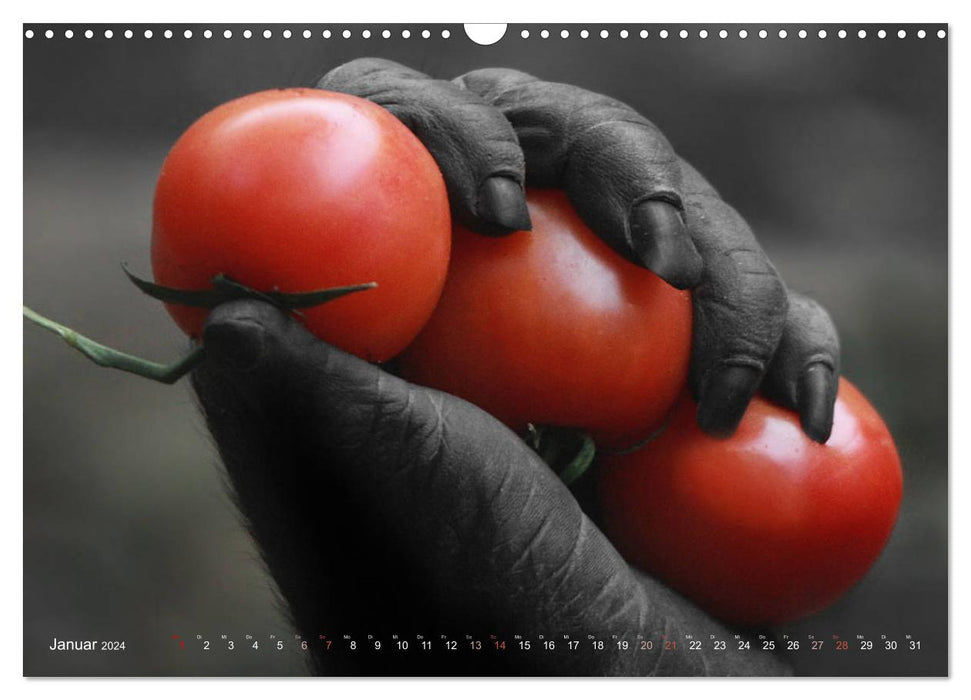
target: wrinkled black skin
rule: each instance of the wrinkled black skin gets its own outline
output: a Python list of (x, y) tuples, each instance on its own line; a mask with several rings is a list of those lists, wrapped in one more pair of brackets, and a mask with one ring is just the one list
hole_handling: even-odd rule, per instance
[[(262, 301), (240, 300), (215, 308), (203, 329), (207, 358), (192, 379), (242, 510), (297, 629), (308, 639), (354, 633), (359, 642), (371, 633), (388, 645), (390, 634), (422, 634), (436, 643), (434, 652), (331, 654), (314, 645), (313, 671), (328, 675), (767, 675), (787, 672), (774, 656), (727, 651), (611, 653), (614, 633), (634, 644), (636, 633), (657, 640), (662, 633), (684, 645), (683, 633), (715, 633), (731, 642), (730, 631), (654, 580), (628, 566), (558, 478), (521, 439), (485, 412), (458, 398), (412, 384), (317, 340), (286, 313)], [(463, 641), (463, 634), (498, 635), (509, 647), (504, 655), (444, 652), (439, 634)], [(557, 635), (560, 652), (517, 654), (512, 638), (518, 633), (538, 647), (538, 634)], [(579, 650), (567, 653), (559, 636), (567, 632), (584, 641)], [(590, 649), (588, 633), (607, 641), (608, 651), (598, 654)]]
[[(457, 398), (409, 383), (315, 339), (287, 314), (261, 301), (234, 301), (213, 310), (203, 333), (208, 358), (192, 380), (239, 503), (297, 629), (305, 636), (423, 634), (438, 643), (439, 635), (511, 635), (592, 634), (601, 638), (715, 633), (730, 640), (732, 632), (656, 581), (627, 565), (590, 518), (589, 481), (572, 493), (519, 438), (483, 411)], [(454, 217), (481, 234), (500, 235), (530, 227), (523, 186), (562, 187), (582, 216), (615, 250), (681, 288), (692, 288), (696, 316), (690, 384), (699, 402), (698, 422), (711, 433), (730, 434), (759, 384), (773, 398), (800, 411), (806, 432), (821, 441), (829, 434), (838, 368), (838, 339), (826, 312), (812, 301), (788, 292), (745, 223), (672, 148), (652, 124), (622, 103), (567, 85), (548, 83), (512, 70), (478, 70), (452, 82), (436, 80), (389, 61), (361, 58), (324, 75), (317, 87), (363, 96), (389, 109), (424, 142), (444, 173)], [(446, 653), (439, 643), (433, 653), (330, 655), (314, 644), (313, 671), (328, 675), (774, 675), (788, 671), (773, 655), (733, 651), (592, 653), (587, 642), (575, 653), (488, 654)]]

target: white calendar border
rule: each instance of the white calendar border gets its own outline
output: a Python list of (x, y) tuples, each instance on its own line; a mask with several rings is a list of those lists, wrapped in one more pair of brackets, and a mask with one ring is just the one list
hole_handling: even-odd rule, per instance
[[(293, 2), (275, 0), (256, 9), (229, 2), (201, 4), (196, 0), (170, 0), (166, 3), (140, 4), (126, 2), (49, 0), (5, 10), (0, 43), (6, 83), (22, 95), (21, 22), (66, 22), (281, 22), (299, 18), (314, 22), (415, 22), (497, 21), (574, 23), (639, 22), (648, 23), (859, 23), (950, 22), (952, 106), (951, 124), (971, 124), (969, 49), (963, 35), (970, 28), (957, 4), (934, 0), (892, 5), (840, 0), (815, 0), (804, 5), (758, 2), (698, 0), (688, 3), (596, 3), (595, 14), (588, 4), (572, 10), (553, 2), (492, 1), (475, 5), (438, 2), (418, 4), (376, 0), (366, 3)], [(22, 679), (22, 556), (16, 567), (8, 567), (0, 589), (5, 623), (0, 662), (3, 686), (15, 697), (54, 697), (83, 691), (125, 698), (135, 692), (148, 698), (170, 697), (174, 693), (213, 692), (213, 683), (231, 683), (234, 699), (309, 691), (299, 680), (171, 680), (154, 684), (138, 680), (92, 680), (70, 681)], [(0, 390), (9, 399), (8, 416), (1, 428), (5, 444), (18, 445), (22, 466), (22, 317), (14, 302), (22, 298), (22, 139), (0, 139), (0, 162), (4, 163), (2, 188), (7, 222), (0, 285), (4, 340)], [(540, 681), (485, 680), (478, 682), (443, 680), (430, 681), (332, 680), (312, 691), (328, 694), (369, 691), (424, 698), (494, 698), (495, 694), (555, 693), (558, 698), (584, 697), (605, 691), (614, 696), (696, 692), (699, 688), (670, 686), (685, 681), (652, 679), (645, 682), (666, 684), (661, 687), (623, 680)], [(893, 696), (928, 691), (945, 696), (966, 695), (969, 675), (955, 660), (968, 659), (968, 603), (951, 595), (951, 681), (887, 680), (711, 681), (710, 694), (813, 696), (836, 691), (871, 692), (870, 685), (879, 686), (879, 693)], [(958, 550), (968, 537), (969, 508), (953, 508), (956, 493), (967, 498), (971, 451), (971, 437), (964, 427), (971, 423), (971, 412), (963, 402), (952, 402), (950, 416), (953, 439), (951, 457), (951, 590), (968, 590), (967, 551)], [(951, 231), (971, 231), (971, 218), (954, 193), (971, 191), (969, 138), (966, 132), (952, 128)], [(3, 552), (10, 559), (23, 549), (22, 475), (13, 459), (6, 465), (8, 485), (3, 491)], [(951, 352), (953, 358), (971, 358), (971, 281), (951, 275)], [(951, 241), (951, 269), (967, 269), (971, 262), (968, 238), (956, 234)], [(953, 362), (952, 395), (971, 395), (971, 371), (959, 362)], [(4, 109), (5, 133), (23, 135), (22, 105)]]

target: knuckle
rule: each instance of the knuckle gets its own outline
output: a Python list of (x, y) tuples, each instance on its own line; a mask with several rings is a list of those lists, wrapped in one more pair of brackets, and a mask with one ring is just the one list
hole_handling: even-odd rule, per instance
[(673, 151), (665, 138), (645, 121), (615, 120), (592, 124), (568, 142), (565, 152), (565, 171), (584, 182), (596, 182), (600, 179), (608, 181), (611, 188), (621, 192), (627, 206), (636, 200), (666, 192), (675, 198), (681, 207), (681, 181)]
[(537, 82), (536, 78), (526, 73), (517, 70), (505, 68), (484, 68), (469, 72), (456, 79), (457, 84), (478, 94), (490, 102), (495, 102), (508, 90), (532, 82)]
[(788, 300), (783, 282), (774, 272), (740, 273), (731, 289), (721, 285), (706, 285), (696, 293), (695, 311), (699, 342), (695, 343), (695, 357), (702, 365), (730, 361), (736, 364), (749, 364), (762, 370), (773, 356), (785, 329), (788, 309)]
[(783, 341), (793, 354), (805, 359), (803, 364), (808, 365), (814, 362), (822, 362), (834, 370), (840, 346), (837, 329), (831, 317), (824, 307), (812, 298), (796, 293), (789, 294), (789, 312)]
[(785, 284), (761, 249), (754, 247), (735, 247), (725, 252), (726, 278), (735, 280), (728, 298), (735, 298), (735, 305), (747, 313), (764, 315), (767, 321), (772, 320), (772, 326), (778, 326), (780, 331), (789, 313), (789, 295)]

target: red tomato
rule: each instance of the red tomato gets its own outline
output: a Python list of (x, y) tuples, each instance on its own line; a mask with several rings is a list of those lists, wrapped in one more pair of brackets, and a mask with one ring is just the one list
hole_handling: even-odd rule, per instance
[(412, 381), (453, 393), (482, 407), (516, 430), (522, 429), (527, 422), (587, 428), (601, 445), (628, 445), (644, 437), (667, 413), (685, 383), (689, 359), (692, 317), (690, 294), (671, 287), (652, 273), (621, 258), (585, 226), (562, 192), (536, 189), (527, 196), (533, 231), (520, 231), (501, 238), (482, 237), (456, 226), (448, 278), (441, 300), (430, 321), (401, 358), (401, 374)]
[(626, 560), (663, 580), (716, 616), (740, 625), (776, 624), (805, 616), (834, 602), (864, 575), (884, 547), (896, 520), (902, 492), (902, 470), (891, 436), (877, 412), (849, 381), (840, 381), (832, 434), (825, 445), (816, 444), (802, 432), (797, 415), (758, 396), (752, 403), (733, 437), (723, 440), (708, 437), (695, 425), (696, 404), (687, 396), (676, 406), (669, 425), (657, 439), (630, 455), (603, 459), (598, 471), (600, 497), (607, 533)]
[[(254, 289), (301, 292), (374, 281), (379, 286), (303, 312), (305, 325), (314, 334), (360, 356), (379, 361), (393, 357), (411, 341), (430, 316), (439, 298), (447, 270), (451, 228), (445, 184), (434, 160), (415, 136), (386, 110), (361, 98), (313, 89), (285, 89), (252, 94), (221, 105), (199, 119), (177, 141), (163, 165), (155, 195), (151, 261), (158, 284), (185, 289), (206, 289), (212, 277), (220, 272)], [(187, 334), (198, 337), (208, 310), (169, 305), (168, 311)]]

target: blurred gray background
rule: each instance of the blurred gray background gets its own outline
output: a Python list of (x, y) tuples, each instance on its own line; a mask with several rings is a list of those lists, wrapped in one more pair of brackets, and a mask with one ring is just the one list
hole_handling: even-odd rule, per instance
[[(571, 39), (540, 39), (538, 26), (525, 41), (515, 25), (496, 46), (478, 47), (455, 25), (447, 41), (434, 26), (431, 39), (420, 38), (421, 26), (393, 26), (394, 39), (380, 38), (381, 27), (352, 27), (353, 38), (321, 38), (322, 26), (293, 24), (294, 37), (262, 38), (263, 25), (250, 25), (254, 38), (222, 39), (223, 25), (206, 41), (203, 28), (174, 26), (171, 40), (153, 25), (154, 38), (121, 36), (126, 26), (111, 26), (115, 38), (81, 37), (86, 26), (55, 26), (56, 38), (44, 39), (41, 25), (24, 45), (24, 300), (32, 307), (112, 346), (157, 359), (172, 359), (185, 349), (185, 340), (159, 304), (134, 291), (118, 267), (123, 259), (147, 277), (153, 188), (167, 149), (193, 120), (222, 101), (265, 88), (312, 84), (323, 71), (361, 55), (384, 56), (443, 78), (484, 66), (508, 66), (609, 94), (640, 108), (747, 218), (789, 285), (815, 296), (830, 310), (842, 334), (844, 373), (864, 391), (885, 418), (898, 444), (906, 474), (902, 511), (890, 544), (866, 579), (833, 608), (781, 631), (791, 635), (846, 636), (921, 640), (921, 651), (795, 654), (796, 672), (811, 675), (930, 675), (947, 673), (948, 105), (947, 42), (907, 26), (906, 40), (889, 24), (884, 40), (869, 26), (867, 39), (836, 37), (837, 26), (824, 26), (830, 37), (799, 39), (790, 25), (788, 39), (756, 38), (760, 26), (746, 26), (750, 38), (717, 39), (718, 25), (706, 25), (710, 38), (677, 39), (678, 25), (664, 41), (653, 26), (629, 26), (631, 38), (620, 39), (617, 26), (588, 25), (589, 39), (570, 26)], [(170, 388), (96, 367), (38, 328), (24, 326), (24, 671), (26, 675), (282, 675), (306, 673), (278, 601), (224, 487), (220, 467), (186, 382)], [(279, 636), (286, 650), (204, 654), (193, 651), (196, 635)], [(126, 640), (126, 652), (69, 654), (48, 651), (52, 639)], [(173, 634), (192, 641), (183, 652)]]

